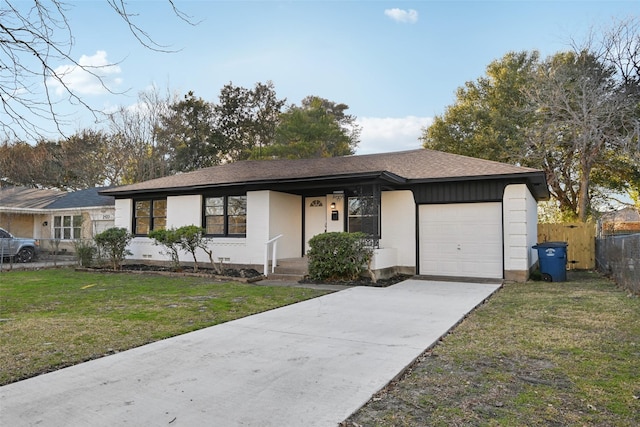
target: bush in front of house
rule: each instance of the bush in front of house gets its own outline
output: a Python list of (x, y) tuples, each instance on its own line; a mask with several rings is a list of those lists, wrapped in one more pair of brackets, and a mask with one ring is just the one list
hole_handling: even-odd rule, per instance
[(148, 237), (154, 240), (155, 245), (163, 246), (166, 250), (165, 254), (170, 256), (172, 265), (175, 270), (180, 270), (179, 252), (180, 248), (180, 236), (175, 228), (171, 228), (169, 229), (157, 229), (149, 232)]
[(97, 254), (97, 249), (94, 244), (92, 240), (82, 239), (78, 239), (74, 241), (74, 245), (76, 257), (81, 267), (91, 267)]
[(311, 280), (328, 280), (347, 281), (357, 279), (362, 272), (366, 271), (373, 256), (373, 248), (367, 246), (366, 241), (367, 236), (363, 233), (330, 232), (316, 235), (309, 242), (310, 248), (307, 254), (309, 261), (309, 276)]
[(100, 233), (95, 236), (95, 241), (102, 252), (108, 256), (111, 261), (113, 269), (117, 270), (121, 270), (122, 263), (127, 255), (131, 255), (130, 251), (126, 249), (133, 236), (124, 228), (112, 227)]
[(181, 227), (176, 230), (179, 239), (178, 246), (184, 251), (191, 254), (194, 262), (194, 272), (198, 272), (198, 264), (196, 254), (197, 249), (202, 247), (206, 252), (207, 246), (204, 237), (204, 229), (195, 225), (190, 225)]
[(179, 250), (189, 253), (192, 257), (194, 262), (194, 272), (198, 272), (198, 264), (196, 254), (198, 248), (203, 249), (209, 256), (212, 260), (212, 252), (208, 250), (204, 234), (205, 230), (201, 227), (194, 225), (190, 225), (177, 228), (173, 228), (162, 230), (154, 230), (149, 233), (149, 237), (155, 240), (154, 244), (166, 247), (166, 253), (170, 256), (173, 268), (177, 270), (181, 269), (179, 258)]

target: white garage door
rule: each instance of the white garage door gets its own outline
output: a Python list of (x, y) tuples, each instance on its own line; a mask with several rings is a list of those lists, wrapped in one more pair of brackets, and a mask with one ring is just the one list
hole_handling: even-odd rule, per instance
[(502, 203), (465, 203), (467, 204), (419, 205), (420, 255), (420, 275), (426, 275), (489, 278), (501, 279), (503, 274)]

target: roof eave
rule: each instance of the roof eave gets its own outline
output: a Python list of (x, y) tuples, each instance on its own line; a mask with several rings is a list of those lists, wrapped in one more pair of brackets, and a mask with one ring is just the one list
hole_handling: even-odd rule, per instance
[(398, 184), (403, 184), (407, 182), (406, 179), (387, 171), (376, 171), (374, 172), (368, 172), (341, 174), (337, 174), (319, 176), (282, 179), (254, 180), (241, 181), (226, 183), (212, 183), (196, 185), (188, 185), (177, 187), (176, 186), (147, 189), (122, 190), (120, 191), (116, 188), (99, 192), (98, 194), (108, 196), (112, 196), (121, 198), (143, 194), (163, 194), (170, 193), (183, 194), (189, 192), (194, 192), (235, 187), (259, 186), (264, 187), (276, 185), (297, 184), (307, 182), (311, 183), (326, 182), (328, 184), (332, 182), (350, 180), (360, 180), (381, 179), (388, 182)]

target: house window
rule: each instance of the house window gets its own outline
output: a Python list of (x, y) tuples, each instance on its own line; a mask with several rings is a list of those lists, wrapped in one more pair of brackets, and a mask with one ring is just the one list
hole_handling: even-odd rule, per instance
[(53, 226), (54, 234), (54, 238), (62, 240), (81, 239), (81, 231), (82, 215), (63, 215), (61, 216), (54, 216)]
[(135, 206), (134, 229), (136, 235), (147, 235), (152, 230), (156, 230), (165, 229), (166, 225), (166, 199), (154, 199), (150, 200), (141, 200), (135, 201)]
[(204, 204), (204, 226), (207, 235), (224, 236), (246, 236), (247, 202), (246, 196), (221, 196), (219, 197), (206, 197)]
[(372, 196), (357, 196), (348, 198), (348, 231), (353, 233), (356, 232), (362, 232), (374, 239), (380, 239), (379, 220), (379, 205), (376, 198)]

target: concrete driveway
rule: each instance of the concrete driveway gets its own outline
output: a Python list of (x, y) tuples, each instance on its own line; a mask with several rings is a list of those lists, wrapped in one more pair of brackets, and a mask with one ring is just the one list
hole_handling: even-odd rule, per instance
[(409, 280), (387, 288), (357, 287), (162, 341), (5, 386), (0, 387), (0, 426), (121, 426), (335, 426), (355, 411), (456, 324), (471, 310), (498, 289), (500, 285)]

